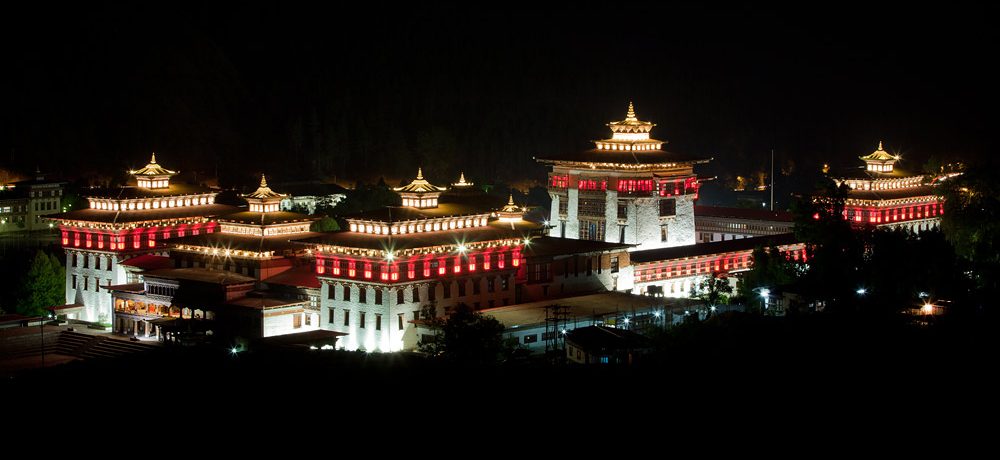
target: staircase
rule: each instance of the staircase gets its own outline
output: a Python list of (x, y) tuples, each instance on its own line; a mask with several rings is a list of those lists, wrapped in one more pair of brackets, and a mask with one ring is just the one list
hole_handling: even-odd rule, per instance
[(60, 335), (57, 343), (55, 352), (86, 359), (95, 358), (111, 358), (128, 354), (154, 350), (159, 347), (153, 345), (114, 339), (103, 336), (95, 336), (69, 331), (63, 331)]

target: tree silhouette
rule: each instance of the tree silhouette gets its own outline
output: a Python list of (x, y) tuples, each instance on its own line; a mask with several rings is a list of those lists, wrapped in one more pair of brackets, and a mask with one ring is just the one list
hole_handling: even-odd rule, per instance
[(28, 316), (44, 315), (48, 307), (63, 304), (65, 299), (65, 287), (64, 283), (65, 273), (64, 269), (56, 257), (39, 250), (31, 262), (28, 270), (21, 280), (21, 293), (17, 305), (19, 313)]

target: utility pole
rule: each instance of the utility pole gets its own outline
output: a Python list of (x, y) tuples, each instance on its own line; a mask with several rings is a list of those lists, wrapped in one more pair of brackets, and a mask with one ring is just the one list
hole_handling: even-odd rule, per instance
[(774, 150), (772, 147), (771, 152), (771, 169), (770, 174), (771, 178), (770, 195), (770, 210), (774, 212)]

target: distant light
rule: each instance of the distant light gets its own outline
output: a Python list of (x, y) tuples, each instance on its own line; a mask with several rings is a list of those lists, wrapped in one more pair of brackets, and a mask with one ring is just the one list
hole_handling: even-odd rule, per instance
[(626, 319), (625, 317), (623, 321), (624, 323), (624, 324), (628, 325), (630, 323), (630, 319), (626, 317)]
[(561, 332), (561, 334), (565, 335), (566, 333), (567, 335), (567, 331), (566, 329), (562, 329)]
[(931, 314), (933, 313), (934, 305), (929, 303), (925, 303), (921, 309), (923, 313), (927, 314)]
[(715, 312), (716, 310), (716, 306), (712, 305), (714, 306), (710, 306), (710, 311)]
[(311, 345), (313, 346), (310, 346), (310, 350), (316, 350), (318, 349), (315, 345)]
[(867, 292), (865, 288), (860, 288), (856, 290), (856, 293), (861, 296), (865, 295), (866, 293)]
[(458, 252), (462, 253), (466, 252), (467, 249), (465, 245), (464, 244), (460, 244), (458, 247)]
[(394, 260), (394, 254), (392, 251), (388, 251), (386, 255), (386, 259), (391, 262), (392, 261)]
[(547, 220), (543, 220), (543, 224), (544, 226), (548, 226), (549, 225), (549, 221)]
[(661, 312), (657, 311), (653, 313), (654, 317), (659, 318), (660, 318), (661, 314)]
[(530, 243), (530, 238), (524, 238), (524, 243), (525, 245), (529, 245)]
[(927, 292), (925, 292), (921, 291), (918, 295), (918, 297), (922, 298), (926, 298), (929, 296)]
[(765, 288), (766, 289), (761, 289), (760, 294), (760, 296), (765, 298), (770, 296), (770, 290)]
[(231, 354), (235, 355), (239, 352), (238, 347), (234, 347), (230, 349)]

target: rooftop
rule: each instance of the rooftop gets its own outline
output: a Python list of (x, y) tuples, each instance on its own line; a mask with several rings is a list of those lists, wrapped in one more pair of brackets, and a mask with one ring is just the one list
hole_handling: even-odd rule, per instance
[(321, 219), (320, 217), (297, 213), (284, 211), (261, 212), (243, 211), (218, 216), (218, 222), (229, 222), (253, 225), (272, 225), (288, 223), (313, 221)]
[(885, 190), (861, 190), (857, 189), (851, 190), (848, 194), (848, 198), (852, 199), (869, 200), (877, 201), (882, 200), (892, 200), (916, 197), (931, 196), (935, 195), (934, 187), (929, 185), (921, 185), (919, 186)]
[(172, 239), (165, 241), (173, 246), (184, 245), (217, 248), (221, 250), (229, 249), (259, 252), (272, 251), (278, 252), (285, 251), (297, 251), (306, 249), (301, 245), (293, 244), (292, 241), (308, 238), (314, 238), (322, 235), (322, 233), (312, 232), (284, 235), (269, 236), (265, 237), (261, 236), (214, 232), (209, 234), (192, 235)]
[(440, 203), (434, 208), (420, 209), (401, 206), (389, 206), (374, 210), (357, 213), (345, 216), (347, 219), (386, 222), (401, 222), (405, 221), (486, 214), (491, 212), (492, 208), (486, 203), (475, 204), (467, 202), (461, 203)]
[(286, 195), (280, 194), (270, 189), (267, 184), (265, 176), (262, 174), (259, 187), (253, 192), (243, 196), (246, 198), (260, 200), (280, 199), (288, 196)]
[(582, 152), (565, 154), (556, 154), (534, 158), (541, 163), (550, 163), (554, 164), (563, 163), (612, 164), (630, 164), (646, 166), (675, 164), (680, 165), (690, 165), (702, 163), (706, 163), (710, 160), (696, 155), (676, 153), (663, 150), (629, 151), (615, 151), (591, 149)]
[(365, 233), (345, 231), (330, 233), (323, 233), (314, 237), (297, 240), (297, 242), (303, 243), (338, 246), (352, 248), (382, 250), (399, 250), (495, 240), (526, 237), (539, 228), (540, 225), (527, 221), (512, 223), (493, 222), (486, 226), (451, 230), (420, 233), (410, 233), (398, 235), (380, 235)]
[(223, 285), (252, 283), (256, 280), (254, 278), (223, 270), (215, 270), (204, 268), (171, 268), (155, 270), (145, 273), (145, 277), (151, 277), (178, 280), (184, 280)]
[(120, 263), (120, 265), (128, 266), (138, 268), (145, 271), (169, 268), (173, 268), (173, 260), (169, 257), (147, 254), (128, 259)]
[(654, 262), (700, 256), (750, 250), (760, 247), (769, 247), (794, 244), (799, 242), (793, 233), (782, 234), (714, 242), (638, 251), (630, 252), (630, 259), (633, 264)]
[(529, 244), (525, 246), (521, 253), (528, 257), (545, 257), (563, 255), (588, 253), (619, 250), (625, 250), (634, 245), (595, 241), (544, 236), (531, 239)]
[(883, 172), (869, 171), (863, 166), (851, 166), (853, 167), (842, 168), (838, 169), (835, 177), (839, 179), (873, 180), (882, 179), (898, 179), (919, 176), (923, 175), (909, 172), (895, 166), (891, 172)]
[(269, 284), (275, 284), (296, 287), (313, 288), (317, 289), (321, 287), (320, 283), (316, 275), (313, 265), (299, 265), (274, 276), (267, 278), (263, 281)]
[(793, 222), (793, 216), (790, 212), (784, 211), (773, 211), (751, 208), (740, 208), (724, 207), (706, 206), (694, 205), (694, 213), (696, 217), (715, 217), (765, 221), (786, 222)]
[(90, 198), (117, 199), (119, 200), (128, 199), (156, 198), (202, 194), (217, 193), (209, 188), (183, 184), (171, 183), (166, 187), (153, 189), (135, 186), (127, 186), (107, 188), (95, 187), (85, 188), (80, 191), (80, 195)]
[(266, 337), (258, 340), (258, 344), (266, 346), (297, 347), (313, 346), (335, 345), (338, 338), (349, 334), (333, 331), (320, 329), (316, 330)]
[(167, 176), (176, 174), (176, 171), (168, 170), (156, 163), (155, 152), (152, 153), (150, 162), (141, 169), (129, 171), (131, 175), (142, 176)]
[(246, 296), (226, 302), (227, 305), (262, 310), (285, 307), (289, 306), (307, 304), (308, 300), (284, 299), (265, 297)]
[(109, 210), (85, 209), (72, 211), (45, 216), (45, 218), (57, 220), (111, 223), (128, 223), (176, 219), (192, 217), (209, 217), (230, 214), (240, 209), (232, 206), (219, 204), (211, 204), (207, 205), (187, 206), (173, 208), (144, 210), (116, 211)]
[(128, 283), (126, 284), (112, 285), (102, 286), (102, 288), (110, 292), (111, 291), (130, 293), (141, 294), (145, 292), (145, 283)]
[(640, 348), (648, 346), (650, 342), (647, 338), (635, 332), (628, 330), (595, 325), (574, 329), (567, 332), (566, 340), (574, 343), (586, 350), (611, 350), (633, 348)]
[(592, 317), (619, 313), (623, 314), (655, 308), (662, 308), (670, 310), (682, 310), (700, 304), (698, 300), (643, 296), (618, 292), (604, 292), (595, 294), (534, 302), (482, 310), (481, 314), (491, 316), (498, 320), (508, 329), (542, 324), (546, 323), (546, 306), (561, 306), (568, 307), (570, 322), (578, 321), (589, 322)]
[(897, 159), (895, 155), (890, 154), (883, 149), (882, 143), (880, 140), (877, 150), (868, 155), (860, 157), (859, 158), (863, 160), (870, 161), (894, 161)]
[(423, 178), (422, 173), (422, 168), (418, 168), (417, 177), (408, 185), (401, 187), (393, 188), (394, 191), (402, 193), (437, 193), (446, 190), (446, 188), (433, 185)]

